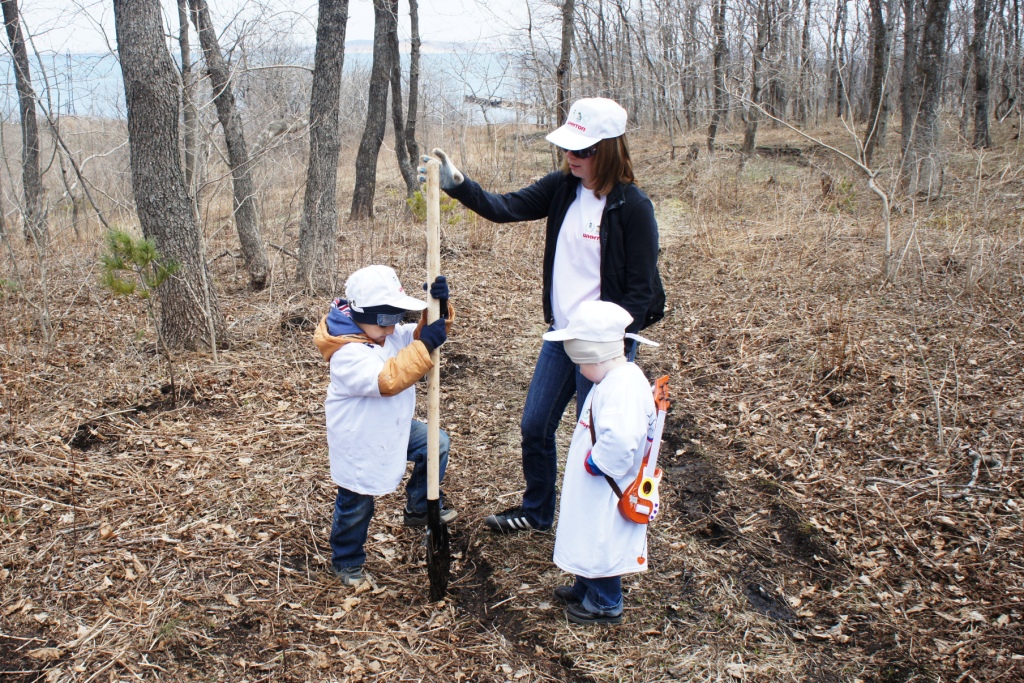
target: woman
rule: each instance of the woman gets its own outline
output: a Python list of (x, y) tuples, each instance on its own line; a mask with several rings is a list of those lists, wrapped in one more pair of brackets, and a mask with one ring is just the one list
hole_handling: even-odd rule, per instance
[[(543, 271), (543, 304), (545, 321), (555, 330), (564, 329), (576, 308), (582, 301), (599, 300), (614, 302), (630, 312), (634, 322), (625, 331), (635, 332), (662, 318), (665, 297), (657, 271), (658, 231), (652, 203), (636, 184), (625, 136), (627, 112), (610, 98), (587, 98), (574, 103), (565, 124), (548, 135), (546, 139), (566, 152), (561, 169), (514, 193), (492, 194), (459, 172), (441, 149), (433, 150), (441, 163), (440, 184), (447, 194), (487, 220), (501, 223), (547, 218)], [(484, 518), (489, 529), (501, 533), (551, 529), (556, 501), (557, 461), (555, 431), (572, 396), (577, 395), (577, 415), (592, 385), (564, 351), (562, 342), (544, 341), (531, 381), (521, 422), (523, 470), (526, 486), (521, 505)], [(635, 353), (635, 344), (631, 344), (630, 360)]]

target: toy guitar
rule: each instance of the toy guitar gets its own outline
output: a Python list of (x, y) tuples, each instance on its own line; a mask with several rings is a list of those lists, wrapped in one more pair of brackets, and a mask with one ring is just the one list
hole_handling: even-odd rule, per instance
[(618, 503), (619, 512), (629, 520), (639, 524), (646, 524), (654, 520), (659, 511), (660, 503), (658, 488), (663, 474), (657, 463), (667, 410), (669, 406), (668, 393), (668, 375), (656, 379), (653, 386), (654, 400), (657, 412), (654, 434), (648, 438), (649, 442), (640, 470), (635, 480), (623, 491)]

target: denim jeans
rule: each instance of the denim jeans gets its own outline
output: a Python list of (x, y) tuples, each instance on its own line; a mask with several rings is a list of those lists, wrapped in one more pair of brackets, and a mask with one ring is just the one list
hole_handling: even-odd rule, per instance
[(576, 576), (572, 591), (576, 598), (580, 600), (584, 607), (592, 613), (601, 613), (608, 616), (617, 616), (623, 612), (623, 605), (621, 583), (621, 577), (617, 576), (592, 579)]
[(521, 421), (522, 453), (522, 466), (526, 485), (521, 508), (532, 526), (541, 529), (550, 528), (553, 523), (556, 503), (557, 459), (555, 433), (565, 410), (573, 396), (577, 396), (577, 420), (585, 399), (592, 386), (565, 352), (562, 342), (544, 341), (534, 371), (528, 391)]
[[(374, 510), (374, 496), (354, 492), (339, 486), (334, 508), (330, 541), (332, 552), (332, 564), (337, 569), (360, 566), (366, 562), (365, 546), (369, 526)], [(413, 464), (413, 470), (406, 487), (406, 508), (412, 512), (423, 513), (427, 506), (427, 426), (423, 423), (413, 419), (406, 459)], [(439, 440), (439, 479), (443, 479), (447, 465), (450, 447), (450, 438), (442, 429)]]
[[(557, 458), (555, 433), (571, 397), (576, 396), (576, 415), (578, 421), (584, 401), (593, 384), (581, 374), (577, 365), (568, 357), (561, 342), (544, 341), (533, 373), (524, 408), (521, 423), (522, 449), (522, 465), (526, 486), (521, 507), (526, 517), (535, 528), (546, 529), (553, 525), (556, 502)], [(633, 340), (627, 340), (627, 360), (634, 361), (638, 344)]]

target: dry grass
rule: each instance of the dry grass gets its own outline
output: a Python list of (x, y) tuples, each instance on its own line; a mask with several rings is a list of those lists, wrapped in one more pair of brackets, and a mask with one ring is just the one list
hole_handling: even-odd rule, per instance
[[(665, 436), (666, 510), (650, 531), (651, 572), (626, 579), (627, 623), (607, 630), (569, 627), (549, 592), (566, 579), (551, 563), (552, 535), (504, 538), (483, 531), (482, 516), (516, 502), (521, 488), (517, 424), (543, 326), (539, 306), (541, 227), (536, 224), (493, 226), (456, 210), (446, 218), (444, 259), (461, 324), (443, 354), (443, 421), (454, 442), (446, 493), (461, 515), (453, 530), (456, 556), (450, 599), (429, 604), (420, 533), (401, 527), (400, 493), (380, 498), (368, 548), (374, 584), (360, 593), (342, 589), (327, 574), (327, 533), (333, 494), (327, 471), (322, 402), (328, 373), (310, 340), (311, 325), (327, 304), (295, 294), (292, 260), (275, 250), (273, 287), (253, 294), (233, 257), (214, 261), (233, 346), (215, 363), (200, 353), (178, 357), (180, 398), (173, 408), (164, 390), (166, 372), (137, 304), (113, 300), (96, 285), (96, 244), (62, 232), (48, 266), (58, 339), (41, 346), (29, 301), (40, 298), (25, 257), (21, 291), (4, 275), (0, 348), (0, 582), (0, 676), (9, 681), (551, 681), (1010, 681), (1024, 678), (1020, 494), (1024, 451), (1022, 348), (1021, 152), (1008, 129), (990, 154), (950, 151), (946, 199), (926, 206), (905, 202), (893, 225), (901, 265), (894, 285), (880, 285), (881, 233), (877, 203), (850, 171), (823, 152), (808, 150), (798, 159), (755, 157), (739, 171), (736, 157), (671, 161), (662, 140), (637, 140), (638, 174), (658, 208), (670, 312), (648, 335), (664, 344), (639, 359), (647, 374), (671, 373), (673, 401)], [(405, 214), (398, 176), (384, 168), (376, 221), (342, 226), (341, 271), (378, 261), (395, 266), (406, 285), (422, 279), (424, 239)], [(478, 144), (465, 169), (493, 186), (515, 187), (546, 169), (545, 144), (501, 137), (500, 144)], [(302, 196), (286, 183), (267, 191), (267, 241), (293, 248)], [(220, 202), (205, 224), (210, 257), (236, 249)], [(769, 128), (761, 144), (807, 145)], [(511, 178), (494, 170), (514, 154), (519, 172)], [(832, 195), (822, 196), (821, 172), (835, 178)]]

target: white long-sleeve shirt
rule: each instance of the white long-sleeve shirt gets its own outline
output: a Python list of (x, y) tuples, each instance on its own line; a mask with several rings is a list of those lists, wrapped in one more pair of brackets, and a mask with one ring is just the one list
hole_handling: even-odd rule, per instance
[[(634, 363), (626, 363), (610, 371), (591, 391), (586, 399), (573, 435), (566, 461), (554, 550), (554, 562), (563, 570), (585, 578), (602, 578), (647, 570), (647, 525), (630, 522), (617, 510), (618, 498), (604, 477), (589, 474), (584, 465), (588, 451), (601, 471), (614, 478), (622, 491), (635, 479), (642, 463), (649, 436), (654, 436), (657, 414), (649, 381)], [(597, 442), (592, 446), (590, 424), (593, 414)]]

